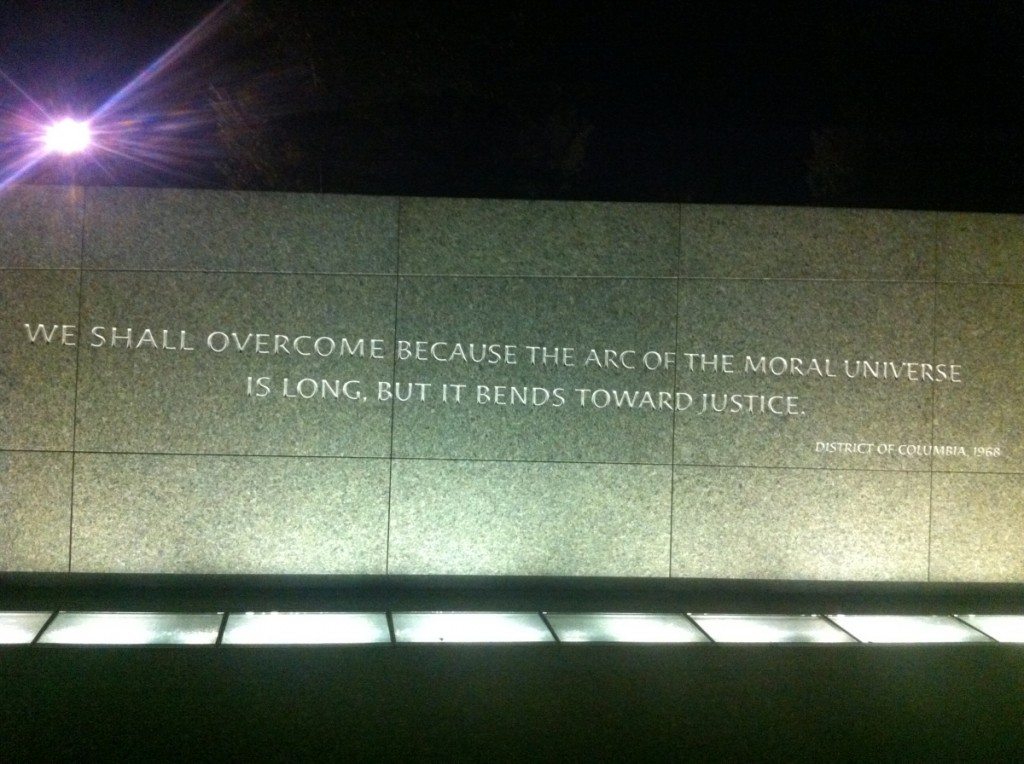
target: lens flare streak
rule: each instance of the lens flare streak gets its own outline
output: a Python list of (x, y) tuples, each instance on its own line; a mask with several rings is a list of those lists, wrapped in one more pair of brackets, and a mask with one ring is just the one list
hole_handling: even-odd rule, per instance
[(168, 106), (168, 101), (177, 96), (170, 74), (222, 29), (243, 8), (244, 0), (224, 0), (168, 49), (144, 68), (85, 118), (52, 114), (1, 69), (0, 75), (26, 103), (27, 114), (14, 114), (4, 131), (15, 138), (4, 138), (0, 156), (0, 192), (26, 176), (51, 154), (59, 154), (71, 161), (79, 161), (72, 155), (77, 153), (109, 174), (101, 161), (104, 155), (124, 159), (161, 172), (173, 172), (184, 163), (202, 163), (205, 158), (196, 149), (201, 142), (187, 140), (196, 133), (210, 129), (211, 120), (208, 112), (196, 107)]

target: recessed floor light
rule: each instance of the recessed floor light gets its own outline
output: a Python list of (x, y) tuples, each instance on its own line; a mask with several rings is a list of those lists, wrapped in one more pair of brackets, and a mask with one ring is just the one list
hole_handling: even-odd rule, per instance
[(960, 615), (959, 618), (998, 641), (1008, 643), (1024, 643), (1024, 615)]
[(691, 614), (691, 618), (716, 642), (735, 643), (788, 643), (792, 642), (831, 643), (856, 642), (856, 640), (821, 616), (813, 615), (752, 615), (730, 614)]
[(300, 644), (346, 644), (390, 642), (390, 633), (385, 613), (342, 613), (273, 612), (229, 614), (221, 644), (243, 645)]
[(395, 612), (393, 616), (396, 642), (504, 643), (523, 642), (549, 642), (555, 640), (538, 613), (452, 612)]
[(684, 616), (673, 614), (566, 613), (548, 613), (547, 618), (561, 642), (619, 642), (642, 643), (675, 643), (708, 642), (707, 637)]
[(25, 611), (0, 612), (0, 644), (30, 644), (53, 613), (50, 612)]
[(38, 640), (42, 644), (117, 645), (200, 644), (215, 644), (222, 619), (221, 613), (114, 613), (92, 612), (60, 612)]
[(990, 642), (989, 638), (962, 622), (951, 616), (870, 615), (833, 615), (828, 617), (862, 642), (883, 643), (945, 643)]

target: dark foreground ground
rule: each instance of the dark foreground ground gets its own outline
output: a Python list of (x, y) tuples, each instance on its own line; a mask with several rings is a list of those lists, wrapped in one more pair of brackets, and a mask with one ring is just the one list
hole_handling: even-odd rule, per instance
[(1019, 761), (1024, 748), (1024, 650), (999, 646), (933, 647), (587, 646), (449, 646), (217, 649), (8, 648), (0, 652), (0, 757), (4, 762), (149, 759), (300, 760), (317, 757), (338, 760), (581, 760), (586, 759), (897, 760)]
[[(454, 645), (400, 645), (317, 647), (159, 647), (137, 648), (29, 646), (0, 647), (0, 762), (116, 760), (329, 760), (346, 761), (559, 760), (1016, 761), (1024, 755), (1024, 645), (956, 645)], [(767, 590), (762, 586), (566, 590), (555, 584), (524, 590), (349, 586), (340, 589), (126, 588), (102, 582), (91, 587), (35, 587), (5, 580), (3, 609), (37, 607), (58, 599), (67, 608), (186, 609), (228, 604), (234, 608), (359, 609), (370, 607), (484, 609), (537, 605), (647, 609), (807, 612), (813, 605), (866, 611), (954, 612), (965, 605), (1007, 613), (1020, 597), (1014, 589), (939, 591), (933, 589)]]

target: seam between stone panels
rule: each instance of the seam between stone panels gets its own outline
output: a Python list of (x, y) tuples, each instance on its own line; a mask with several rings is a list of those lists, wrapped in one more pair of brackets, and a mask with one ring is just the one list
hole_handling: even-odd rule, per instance
[[(936, 398), (936, 385), (930, 385), (930, 441), (933, 447), (929, 460), (928, 520), (927, 570), (926, 579), (932, 581), (932, 555), (933, 533), (934, 494), (935, 458), (934, 450), (935, 440)], [(939, 286), (937, 282), (933, 287), (932, 319), (931, 324), (932, 342), (931, 353), (933, 361), (937, 359), (938, 321), (938, 296)]]
[(678, 277), (671, 275), (646, 275), (642, 274), (602, 275), (563, 274), (557, 273), (548, 274), (494, 273), (417, 272), (416, 272), (402, 274), (403, 277), (410, 278), (494, 279), (510, 278), (529, 279), (565, 279), (585, 281), (602, 280), (606, 281), (611, 280), (619, 281), (626, 280), (654, 280), (667, 281), (674, 280)]
[(931, 470), (927, 467), (916, 469), (902, 470), (871, 467), (828, 467), (806, 466), (768, 465), (744, 464), (716, 464), (677, 462), (676, 466), (682, 467), (708, 469), (745, 469), (820, 472), (848, 472), (881, 473), (898, 475), (911, 474), (928, 474)]
[[(393, 352), (392, 362), (390, 431), (389, 436), (387, 506), (385, 537), (385, 559), (384, 572), (387, 576), (390, 571), (390, 537), (392, 513), (393, 487), (393, 475), (395, 460), (395, 429), (396, 401), (395, 389), (397, 377), (397, 352)], [(397, 348), (399, 315), (399, 304), (401, 281), (401, 232), (402, 208), (403, 200), (399, 198), (396, 208), (395, 260), (394, 273), (395, 284), (394, 289), (393, 336), (393, 348)]]
[[(376, 460), (380, 461), (391, 460), (456, 462), (507, 463), (571, 464), (590, 464), (652, 466), (669, 466), (670, 462), (644, 461), (628, 462), (596, 460), (568, 460), (532, 459), (453, 457), (366, 455), (282, 454), (252, 453), (246, 454), (222, 452), (142, 451), (82, 449), (74, 453), (93, 455), (202, 458), (261, 459)], [(69, 451), (57, 451), (41, 449), (0, 449), (1, 452), (54, 453), (73, 453)]]
[(1020, 476), (1024, 475), (1024, 470), (964, 470), (942, 469), (933, 469), (932, 474), (951, 475), (999, 475)]
[(937, 286), (988, 286), (1011, 287), (1024, 287), (1024, 281), (1017, 282), (1011, 281), (989, 281), (949, 280), (935, 281)]
[[(75, 350), (75, 372), (72, 419), (72, 438), (68, 533), (68, 573), (72, 573), (74, 516), (77, 434), (77, 412), (80, 378), (81, 343), (76, 341)], [(82, 325), (84, 288), (86, 228), (86, 196), (87, 190), (82, 189), (82, 211), (79, 232), (79, 256), (78, 271), (79, 279), (77, 293), (77, 316), (76, 323), (79, 329)]]
[(377, 277), (388, 278), (394, 277), (394, 273), (378, 271), (290, 271), (268, 270), (226, 270), (204, 269), (151, 269), (129, 268), (98, 268), (84, 268), (86, 272), (95, 273), (165, 274), (243, 276), (251, 275), (256, 276), (286, 276), (307, 277), (340, 276)]
[(39, 272), (62, 272), (77, 271), (81, 269), (77, 266), (71, 266), (65, 265), (57, 267), (22, 265), (16, 266), (0, 265), (0, 271), (16, 271)]
[[(669, 460), (670, 464), (669, 507), (668, 579), (672, 577), (673, 573), (675, 519), (675, 498), (674, 494), (675, 482), (675, 469), (676, 455), (675, 448), (678, 420), (676, 408), (673, 406)], [(683, 232), (682, 228), (683, 206), (677, 204), (676, 237), (677, 246), (674, 313), (672, 317), (674, 330), (674, 352), (679, 353), (679, 345), (682, 281), (680, 277), (683, 269)], [(673, 373), (673, 401), (678, 394), (679, 376), (679, 367), (677, 363)]]
[(695, 462), (653, 461), (568, 460), (544, 459), (414, 456), (410, 455), (377, 455), (345, 454), (341, 455), (252, 453), (245, 454), (224, 452), (143, 451), (84, 449), (74, 451), (64, 450), (7, 448), (0, 451), (6, 453), (59, 453), (84, 455), (125, 456), (250, 459), (355, 460), (485, 463), (632, 466), (681, 467), (707, 469), (744, 469), (822, 472), (855, 472), (897, 474), (923, 474), (928, 473), (961, 475), (1024, 475), (1023, 470), (967, 470), (919, 468), (915, 469), (890, 469), (874, 467), (858, 467), (738, 464), (714, 464)]
[(115, 456), (177, 457), (198, 458), (206, 457), (215, 458), (248, 459), (297, 459), (308, 460), (312, 459), (331, 460), (388, 460), (388, 455), (337, 455), (250, 453), (208, 452), (164, 451), (118, 450), (81, 449), (74, 453), (81, 454)]
[(0, 449), (0, 453), (28, 453), (51, 454), (70, 454), (74, 453), (73, 449), (55, 449), (33, 448), (5, 448)]
[[(668, 577), (671, 578), (673, 573), (674, 525), (675, 516), (674, 509), (674, 486), (676, 433), (678, 421), (676, 408), (672, 408), (672, 422), (669, 461), (670, 461), (669, 521)], [(676, 279), (676, 292), (675, 309), (673, 318), (674, 332), (674, 347), (677, 354), (679, 349), (679, 317), (681, 309), (681, 281)], [(673, 401), (678, 394), (679, 372), (679, 367), (677, 363), (673, 375)]]
[[(929, 385), (929, 424), (930, 442), (933, 448), (929, 461), (928, 510), (926, 572), (926, 581), (932, 581), (932, 574), (933, 516), (934, 512), (934, 485), (936, 458), (934, 453), (935, 437), (935, 422), (937, 414), (936, 397), (936, 385)], [(941, 280), (940, 265), (940, 251), (941, 243), (940, 218), (936, 216), (931, 220), (932, 242), (931, 250), (933, 283), (932, 287), (931, 354), (933, 362), (937, 357), (938, 341), (938, 299)]]
[(488, 458), (452, 457), (394, 456), (393, 461), (407, 461), (457, 463), (504, 464), (578, 465), (603, 466), (655, 466), (660, 467), (671, 466), (670, 462), (623, 462), (592, 460), (563, 460), (541, 459), (510, 459)]
[[(436, 457), (394, 456), (395, 461), (421, 461), (477, 463), (538, 464), (628, 466), (671, 466), (706, 469), (743, 469), (800, 471), (811, 472), (839, 472), (880, 473), (901, 475), (906, 474), (925, 474), (930, 471), (927, 467), (914, 470), (900, 470), (864, 467), (826, 467), (735, 464), (715, 464), (680, 462), (620, 462), (595, 460), (587, 461), (562, 461), (546, 459), (488, 459), (465, 457)], [(996, 474), (990, 471), (978, 474)]]
[(935, 283), (934, 279), (907, 279), (879, 278), (875, 279), (860, 277), (847, 278), (829, 277), (818, 277), (780, 276), (766, 277), (744, 276), (705, 276), (683, 275), (678, 278), (689, 281), (722, 281), (766, 283), (781, 282), (822, 283), (844, 284), (851, 283), (874, 284), (914, 284), (931, 286)]

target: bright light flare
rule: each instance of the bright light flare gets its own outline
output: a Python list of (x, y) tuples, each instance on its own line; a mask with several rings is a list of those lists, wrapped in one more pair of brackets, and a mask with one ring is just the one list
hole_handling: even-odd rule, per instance
[(46, 128), (43, 137), (43, 142), (47, 152), (69, 155), (83, 152), (92, 144), (92, 132), (88, 122), (67, 117)]
[[(0, 92), (0, 192), (29, 174), (50, 156), (82, 156), (113, 178), (103, 160), (116, 157), (164, 172), (183, 172), (181, 167), (203, 161), (202, 143), (216, 126), (206, 107), (189, 104), (184, 107), (175, 105), (175, 96), (181, 89), (177, 76), (185, 83), (188, 70), (180, 69), (198, 49), (209, 42), (244, 6), (244, 0), (224, 0), (196, 25), (83, 120), (67, 117), (60, 119), (27, 92), (0, 68), (0, 84), (10, 87), (26, 101), (26, 109), (13, 111), (6, 106), (7, 93)], [(80, 162), (70, 160), (66, 165), (73, 167)]]

